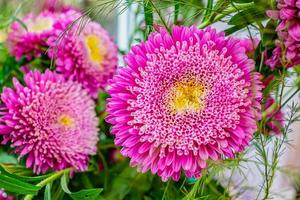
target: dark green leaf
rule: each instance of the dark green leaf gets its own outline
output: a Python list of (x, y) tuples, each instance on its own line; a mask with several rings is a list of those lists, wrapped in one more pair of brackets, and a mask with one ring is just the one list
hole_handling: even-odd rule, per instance
[(230, 35), (246, 27), (248, 25), (245, 24), (243, 25), (237, 25), (229, 28), (224, 31), (226, 36), (229, 35)]
[(174, 24), (176, 24), (178, 19), (179, 12), (180, 4), (179, 0), (174, 0)]
[(266, 19), (265, 10), (258, 9), (255, 7), (251, 7), (238, 13), (232, 17), (228, 23), (230, 25), (245, 25), (250, 24), (257, 21), (261, 21), (265, 19)]
[(0, 164), (0, 170), (1, 174), (17, 179), (21, 181), (28, 182), (37, 182), (42, 180), (52, 175), (52, 173), (40, 176), (31, 176), (33, 177), (27, 176), (23, 176), (20, 174), (27, 174), (32, 175), (32, 171), (24, 167), (25, 166), (6, 164)]
[(51, 200), (51, 185), (53, 184), (50, 183), (46, 185), (44, 195), (44, 200)]
[(26, 194), (35, 195), (39, 191), (40, 187), (24, 182), (21, 181), (17, 179), (1, 174), (0, 175), (0, 188), (4, 188), (6, 191), (13, 192), (19, 194)]
[(94, 200), (99, 199), (99, 196), (103, 189), (99, 188), (100, 189), (87, 189), (76, 192), (71, 193), (70, 196), (72, 199), (77, 200)]
[(276, 38), (276, 34), (275, 30), (277, 25), (275, 21), (273, 20), (269, 20), (269, 21), (266, 26), (262, 31), (263, 35), (262, 33), (262, 44), (266, 47), (273, 47), (274, 45), (274, 39)]

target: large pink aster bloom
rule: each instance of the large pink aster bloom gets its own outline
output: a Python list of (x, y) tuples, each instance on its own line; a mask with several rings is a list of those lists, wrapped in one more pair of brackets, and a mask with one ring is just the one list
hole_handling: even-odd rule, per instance
[(44, 75), (38, 71), (26, 73), (24, 80), (27, 86), (22, 85), (15, 79), (13, 80), (14, 88), (5, 88), (1, 96), (3, 103), (1, 108), (0, 129), (0, 133), (3, 137), (3, 144), (10, 143), (21, 157), (27, 155), (26, 167), (32, 167), (36, 173), (44, 173), (50, 168), (54, 170), (60, 170), (70, 166), (82, 171), (87, 169), (89, 155), (95, 154), (96, 150), (96, 144), (98, 140), (97, 133), (97, 118), (95, 112), (95, 104), (88, 94), (86, 90), (82, 89), (80, 84), (72, 81), (65, 81), (62, 76), (47, 70)]
[(149, 170), (161, 176), (164, 181), (171, 177), (177, 181), (180, 177), (181, 170), (189, 177), (201, 177), (201, 170), (206, 167), (207, 159), (216, 160), (226, 157), (233, 158), (235, 153), (243, 151), (257, 128), (256, 121), (260, 116), (256, 109), (261, 109), (258, 100), (261, 96), (261, 85), (258, 74), (252, 72), (254, 68), (254, 61), (249, 59), (239, 41), (232, 38), (225, 38), (223, 33), (217, 33), (214, 29), (208, 28), (204, 30), (199, 30), (194, 27), (174, 27), (171, 35), (163, 29), (150, 35), (146, 42), (133, 47), (131, 51), (125, 58), (128, 68), (119, 68), (111, 83), (110, 96), (107, 108), (108, 114), (107, 121), (113, 125), (112, 132), (115, 136), (115, 144), (122, 146), (121, 153), (131, 159), (130, 163), (143, 173)]
[[(62, 31), (60, 30), (66, 29), (69, 24), (73, 21), (78, 18), (81, 14), (73, 10), (69, 10), (61, 13), (55, 13), (48, 11), (44, 11), (37, 15), (31, 13), (21, 19), (22, 23), (18, 22), (13, 22), (10, 28), (10, 32), (8, 34), (8, 40), (7, 40), (11, 55), (15, 55), (17, 59), (21, 59), (24, 55), (28, 61), (35, 57), (40, 57), (48, 48), (47, 41), (49, 37), (55, 35), (59, 35)], [(65, 19), (68, 19), (68, 23), (61, 23), (61, 21), (67, 22)]]
[(60, 41), (57, 41), (55, 37), (49, 39), (49, 45), (52, 49), (49, 52), (50, 57), (55, 58), (56, 70), (61, 73), (67, 78), (80, 82), (87, 89), (93, 97), (97, 97), (98, 92), (106, 87), (108, 81), (114, 73), (117, 65), (117, 48), (108, 33), (98, 23), (90, 22), (81, 27), (75, 24), (64, 36)]
[[(267, 11), (269, 17), (276, 20), (280, 19), (280, 23), (276, 29), (279, 33), (279, 38), (285, 48), (285, 56), (287, 60), (288, 67), (291, 67), (300, 64), (300, 53), (299, 49), (300, 45), (300, 0), (277, 0), (277, 6), (278, 10)], [(280, 57), (278, 57), (279, 51), (282, 55), (281, 43), (277, 42), (277, 48), (273, 51), (274, 55), (270, 59), (272, 69), (273, 68), (282, 64), (277, 60), (280, 60)]]

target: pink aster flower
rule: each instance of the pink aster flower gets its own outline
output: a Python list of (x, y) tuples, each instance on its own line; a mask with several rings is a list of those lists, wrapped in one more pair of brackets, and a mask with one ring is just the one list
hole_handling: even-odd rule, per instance
[(157, 173), (165, 181), (171, 177), (176, 181), (180, 178), (181, 170), (188, 177), (201, 177), (201, 170), (206, 167), (207, 159), (216, 160), (226, 157), (233, 158), (235, 153), (240, 152), (247, 146), (257, 128), (256, 121), (260, 117), (257, 110), (260, 109), (261, 87), (258, 74), (252, 72), (254, 68), (254, 61), (249, 59), (239, 41), (232, 38), (225, 38), (224, 33), (217, 33), (214, 29), (208, 28), (204, 30), (199, 30), (195, 27), (174, 27), (171, 36), (167, 31), (162, 29), (158, 32), (152, 33), (147, 41), (133, 47), (130, 53), (124, 57), (128, 68), (119, 68), (111, 83), (110, 96), (107, 108), (108, 114), (107, 121), (113, 125), (112, 132), (115, 136), (115, 144), (122, 147), (121, 154), (131, 159), (131, 166), (137, 166), (139, 171), (144, 172), (149, 170), (153, 173)]
[(47, 49), (46, 40), (53, 32), (53, 26), (55, 23), (55, 14), (48, 12), (43, 12), (36, 16), (31, 13), (22, 19), (23, 25), (19, 22), (13, 22), (10, 28), (11, 29), (8, 35), (8, 42), (10, 49), (11, 53), (18, 59), (22, 59), (20, 58), (25, 55), (29, 61), (33, 56), (38, 57)]
[(59, 42), (56, 41), (56, 37), (49, 39), (49, 46), (52, 47), (48, 54), (55, 59), (56, 66), (56, 70), (61, 73), (67, 78), (70, 78), (83, 84), (84, 87), (89, 90), (90, 94), (94, 97), (96, 97), (99, 91), (104, 89), (107, 85), (107, 81), (111, 78), (115, 71), (118, 59), (117, 58), (117, 48), (109, 35), (98, 23), (90, 22), (85, 25), (79, 35), (78, 34), (80, 27), (75, 25)]
[[(23, 25), (19, 22), (12, 23), (8, 37), (8, 44), (10, 51), (12, 55), (16, 56), (17, 59), (21, 59), (23, 55), (26, 56), (27, 60), (31, 60), (34, 57), (40, 57), (48, 48), (47, 41), (49, 37), (55, 35), (59, 35), (58, 30), (62, 30), (66, 28), (69, 24), (77, 18), (80, 14), (73, 10), (70, 10), (63, 13), (55, 13), (47, 11), (42, 12), (37, 15), (31, 13), (24, 17), (22, 20)], [(64, 23), (65, 24), (61, 23), (62, 20), (68, 18), (68, 24)]]
[[(267, 15), (271, 18), (275, 20), (280, 20), (280, 23), (276, 29), (279, 33), (279, 39), (281, 40), (282, 44), (285, 48), (287, 63), (288, 67), (291, 67), (295, 65), (300, 64), (300, 53), (299, 49), (300, 45), (300, 1), (298, 0), (277, 0), (277, 6), (278, 10), (273, 10), (267, 11)], [(271, 60), (278, 60), (278, 53), (281, 49), (280, 43), (277, 43), (277, 47), (274, 53), (275, 58), (271, 57)], [(276, 62), (279, 64), (281, 63)]]
[(88, 156), (96, 153), (96, 144), (98, 140), (97, 133), (97, 118), (94, 110), (95, 106), (94, 101), (91, 99), (86, 90), (82, 89), (79, 83), (71, 81), (65, 81), (62, 76), (47, 70), (44, 75), (38, 71), (26, 73), (24, 80), (26, 85), (22, 85), (15, 79), (13, 80), (14, 88), (5, 88), (1, 96), (3, 103), (1, 108), (0, 129), (0, 133), (3, 137), (2, 144), (10, 143), (20, 157), (27, 155), (26, 167), (33, 167), (34, 172), (39, 173), (44, 173), (50, 168), (54, 170), (60, 170), (69, 167), (73, 167), (81, 171), (86, 170), (88, 163)]

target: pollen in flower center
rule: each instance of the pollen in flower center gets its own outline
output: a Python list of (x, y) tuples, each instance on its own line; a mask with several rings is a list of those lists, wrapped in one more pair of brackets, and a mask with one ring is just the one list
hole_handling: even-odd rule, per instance
[(104, 48), (103, 50), (101, 39), (98, 36), (94, 35), (88, 35), (85, 39), (85, 41), (88, 51), (90, 59), (94, 62), (98, 64), (101, 64), (104, 59), (105, 53), (106, 53)]
[(197, 83), (196, 83), (192, 81), (188, 82), (180, 82), (176, 84), (171, 89), (169, 95), (169, 101), (168, 103), (170, 108), (172, 112), (178, 113), (189, 112), (197, 112), (203, 109), (205, 102), (200, 98), (204, 95), (205, 91), (205, 88), (203, 84)]
[(39, 19), (38, 19), (29, 23), (28, 27), (27, 27), (29, 32), (38, 33), (40, 33), (44, 31), (49, 30), (52, 28), (53, 22), (51, 19), (43, 18)]
[(68, 115), (64, 114), (63, 114), (59, 116), (58, 119), (58, 123), (62, 126), (67, 128), (73, 126), (74, 124), (74, 119)]

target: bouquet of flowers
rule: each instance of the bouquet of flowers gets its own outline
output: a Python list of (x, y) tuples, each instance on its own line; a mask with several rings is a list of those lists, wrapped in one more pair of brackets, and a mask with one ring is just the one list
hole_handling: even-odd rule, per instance
[[(279, 164), (281, 156), (287, 154), (286, 148), (291, 142), (289, 137), (298, 131), (291, 129), (293, 123), (299, 121), (300, 67), (300, 0), (207, 0), (203, 1), (189, 0), (96, 0), (85, 1), (78, 5), (47, 0), (37, 12), (7, 7), (8, 12), (0, 17), (0, 89), (1, 93), (0, 122), (0, 199), (76, 199), (148, 199), (294, 199), (292, 194), (285, 198), (273, 191), (275, 178), (280, 174), (291, 179), (296, 193), (299, 174)], [(122, 38), (129, 44), (129, 49), (122, 49), (111, 35), (97, 20), (97, 14), (102, 16), (112, 12), (121, 17), (126, 12), (133, 16), (131, 36)], [(257, 182), (254, 186), (248, 176), (254, 176)]]

